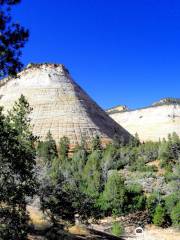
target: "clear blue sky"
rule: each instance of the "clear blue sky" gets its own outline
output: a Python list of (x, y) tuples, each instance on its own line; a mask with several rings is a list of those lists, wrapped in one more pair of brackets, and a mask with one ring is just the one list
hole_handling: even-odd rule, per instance
[(115, 105), (122, 104), (128, 105), (131, 108), (146, 106), (159, 99), (167, 96), (180, 97), (180, 0), (75, 0), (22, 0), (22, 3), (14, 8), (13, 13), (14, 18), (30, 30), (30, 39), (23, 51), (22, 60), (24, 64), (31, 62), (49, 62), (64, 63), (70, 71), (73, 77), (104, 109)]

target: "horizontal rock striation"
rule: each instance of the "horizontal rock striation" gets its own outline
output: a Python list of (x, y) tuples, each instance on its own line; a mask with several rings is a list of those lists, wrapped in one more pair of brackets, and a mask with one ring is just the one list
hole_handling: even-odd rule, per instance
[(130, 134), (106, 114), (87, 94), (71, 77), (67, 69), (61, 64), (29, 64), (23, 71), (18, 74), (17, 78), (9, 78), (2, 81), (0, 88), (0, 105), (3, 105), (6, 110), (10, 109), (15, 101), (23, 94), (27, 99), (33, 109), (33, 111), (31, 115), (33, 132), (42, 139), (46, 139), (45, 138), (49, 129), (57, 143), (61, 137), (66, 136), (68, 137), (72, 145), (79, 143), (84, 139), (89, 142), (94, 136), (99, 135), (104, 143), (111, 141), (115, 134), (122, 137), (127, 141), (129, 138)]

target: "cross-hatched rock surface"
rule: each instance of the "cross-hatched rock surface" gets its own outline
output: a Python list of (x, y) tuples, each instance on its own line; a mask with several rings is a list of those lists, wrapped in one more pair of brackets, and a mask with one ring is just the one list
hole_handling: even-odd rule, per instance
[(71, 146), (79, 143), (84, 139), (89, 142), (94, 136), (99, 135), (104, 143), (111, 141), (115, 135), (122, 137), (126, 140), (130, 137), (129, 133), (106, 114), (88, 95), (72, 78), (66, 68), (61, 64), (29, 64), (23, 71), (19, 73), (17, 78), (8, 78), (1, 81), (0, 86), (0, 105), (4, 106), (5, 110), (12, 108), (13, 104), (20, 96), (22, 94), (26, 97), (33, 109), (31, 116), (32, 122), (32, 126), (34, 134), (41, 137), (42, 141), (46, 136), (48, 131), (50, 131), (54, 139), (58, 142), (61, 137), (66, 136), (69, 138)]

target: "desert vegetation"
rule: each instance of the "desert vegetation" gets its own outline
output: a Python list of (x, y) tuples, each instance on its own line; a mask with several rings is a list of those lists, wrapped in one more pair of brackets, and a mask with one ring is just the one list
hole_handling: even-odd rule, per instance
[[(73, 220), (75, 211), (79, 213), (83, 220), (92, 217), (97, 218), (110, 215), (120, 215), (147, 209), (149, 213), (150, 221), (159, 226), (172, 225), (179, 225), (178, 218), (179, 190), (179, 168), (180, 140), (176, 133), (169, 135), (168, 140), (163, 140), (156, 143), (152, 142), (140, 143), (137, 136), (131, 140), (128, 144), (124, 144), (121, 138), (121, 142), (115, 137), (114, 141), (104, 148), (102, 147), (100, 138), (97, 135), (89, 146), (84, 139), (81, 145), (75, 147), (71, 157), (68, 153), (68, 139), (64, 137), (60, 141), (59, 146), (56, 145), (49, 133), (45, 142), (38, 143), (38, 156), (42, 160), (40, 164), (44, 172), (41, 187), (42, 185), (41, 199), (43, 210), (48, 210), (53, 206), (50, 211), (53, 217), (61, 218), (64, 217), (68, 220)], [(163, 169), (163, 175), (165, 183), (167, 186), (167, 192), (161, 192), (161, 189), (156, 189), (147, 195), (140, 184), (130, 184), (126, 182), (126, 178), (122, 173), (124, 168), (130, 173), (138, 175), (139, 173), (152, 174), (157, 175), (158, 167), (154, 165), (148, 165), (149, 162), (153, 162), (156, 158), (160, 160), (159, 168)], [(66, 216), (66, 213), (59, 214), (62, 207), (66, 200), (61, 203), (62, 198), (60, 195), (66, 196), (65, 192), (68, 192), (67, 200), (71, 199), (71, 203), (67, 202), (66, 206), (72, 207), (70, 212), (73, 216)], [(47, 191), (47, 183), (51, 190)], [(146, 175), (144, 175), (144, 181), (146, 181)], [(55, 208), (58, 214), (54, 213)], [(81, 203), (79, 207), (78, 202)]]
[[(158, 226), (165, 227), (172, 225), (176, 227), (180, 227), (180, 221), (179, 217), (180, 207), (179, 202), (180, 179), (179, 175), (180, 167), (180, 140), (176, 133), (169, 135), (168, 139), (157, 142), (140, 143), (137, 136), (125, 144), (123, 140), (119, 139), (115, 136), (113, 142), (104, 147), (102, 146), (100, 136), (96, 136), (91, 143), (87, 143), (85, 139), (73, 149), (69, 150), (69, 140), (65, 137), (61, 138), (58, 145), (53, 139), (49, 131), (45, 141), (41, 141), (31, 133), (29, 114), (32, 110), (23, 95), (18, 101), (11, 110), (5, 116), (1, 108), (1, 120), (0, 135), (1, 141), (0, 154), (1, 158), (0, 179), (1, 188), (0, 201), (0, 234), (2, 239), (8, 239), (13, 236), (16, 239), (26, 239), (29, 229), (30, 223), (26, 207), (30, 199), (35, 195), (40, 199), (41, 209), (49, 218), (53, 225), (61, 224), (62, 225), (73, 223), (75, 214), (79, 214), (81, 221), (86, 223), (89, 219), (98, 219), (107, 216), (120, 216), (139, 211), (147, 211), (148, 215), (149, 223), (153, 223)], [(135, 181), (131, 182), (127, 181), (125, 173), (136, 176), (136, 180), (143, 174), (144, 183), (149, 176), (158, 175), (159, 167), (161, 170), (161, 177), (163, 177), (166, 190), (162, 192), (161, 185), (147, 193), (144, 189), (142, 184)], [(121, 227), (114, 222), (112, 232), (121, 232)], [(159, 158), (159, 165), (148, 164)]]

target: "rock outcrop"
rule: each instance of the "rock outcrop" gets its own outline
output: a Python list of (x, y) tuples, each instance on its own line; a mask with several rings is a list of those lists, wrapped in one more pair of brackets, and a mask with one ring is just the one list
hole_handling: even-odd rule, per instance
[(117, 106), (106, 110), (107, 113), (110, 114), (119, 112), (128, 111), (128, 110), (127, 106), (123, 105), (119, 105)]
[(155, 103), (151, 106), (145, 108), (133, 110), (119, 111), (115, 106), (114, 110), (112, 107), (110, 112), (108, 111), (109, 116), (122, 126), (133, 135), (137, 133), (141, 141), (149, 141), (147, 140), (157, 141), (163, 138), (167, 138), (168, 134), (175, 132), (180, 136), (180, 99), (166, 98), (168, 99), (163, 99)]
[(106, 114), (86, 93), (78, 84), (74, 82), (66, 68), (60, 64), (30, 64), (23, 71), (18, 74), (17, 78), (8, 78), (1, 81), (0, 86), (0, 105), (3, 105), (6, 110), (10, 109), (15, 101), (23, 94), (26, 97), (33, 109), (31, 116), (32, 122), (32, 126), (34, 134), (41, 137), (41, 140), (45, 138), (49, 129), (54, 139), (58, 142), (61, 137), (66, 136), (69, 138), (71, 146), (81, 142), (82, 138), (90, 142), (94, 136), (99, 135), (104, 143), (111, 141), (115, 134), (127, 140), (129, 139), (130, 134)]

